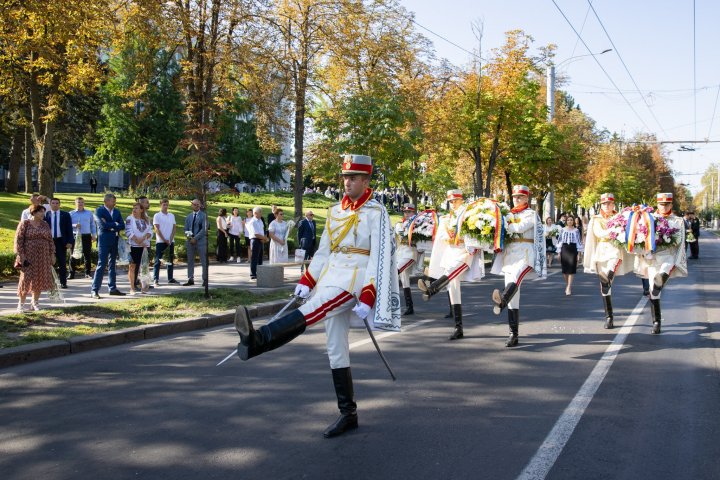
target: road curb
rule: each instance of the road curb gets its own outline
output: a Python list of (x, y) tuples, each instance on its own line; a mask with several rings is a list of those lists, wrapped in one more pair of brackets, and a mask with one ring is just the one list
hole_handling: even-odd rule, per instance
[[(214, 314), (207, 314), (197, 317), (127, 328), (110, 332), (82, 336), (72, 337), (66, 340), (53, 340), (3, 349), (0, 353), (0, 369), (22, 364), (85, 352), (92, 350), (163, 337), (180, 333), (226, 325), (232, 323), (234, 318), (234, 309)], [(255, 318), (274, 314), (278, 312), (289, 302), (283, 298), (279, 300), (254, 304), (247, 307), (251, 318)]]

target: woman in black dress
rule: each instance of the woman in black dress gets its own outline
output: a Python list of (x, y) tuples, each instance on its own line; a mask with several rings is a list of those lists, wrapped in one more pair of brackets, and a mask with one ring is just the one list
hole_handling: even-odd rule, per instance
[(560, 232), (558, 246), (560, 250), (560, 258), (562, 270), (566, 284), (565, 295), (571, 295), (571, 288), (574, 274), (576, 273), (578, 257), (578, 252), (582, 252), (583, 248), (580, 231), (575, 226), (575, 222), (573, 216), (567, 216), (566, 225)]

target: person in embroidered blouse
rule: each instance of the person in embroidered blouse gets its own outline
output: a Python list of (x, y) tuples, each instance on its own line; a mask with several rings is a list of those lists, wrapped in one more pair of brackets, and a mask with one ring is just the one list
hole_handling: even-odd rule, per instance
[(549, 233), (556, 227), (552, 217), (547, 217), (545, 224), (543, 228), (546, 244), (546, 256), (547, 266), (549, 269), (552, 265), (553, 259), (557, 251), (557, 239)]
[[(135, 295), (136, 291), (135, 287), (143, 262), (143, 253), (149, 249), (152, 235), (153, 227), (152, 223), (148, 217), (143, 206), (140, 202), (135, 202), (133, 206), (131, 215), (127, 217), (125, 229), (131, 250), (131, 261), (128, 266), (128, 279), (130, 283), (130, 293)], [(149, 288), (149, 280), (143, 276), (141, 278), (141, 293), (146, 294)], [(145, 262), (149, 267), (149, 260), (146, 253)]]
[(236, 310), (235, 325), (240, 337), (238, 354), (242, 360), (247, 360), (284, 345), (303, 333), (307, 328), (324, 320), (327, 336), (327, 349), (340, 416), (322, 433), (327, 439), (359, 427), (351, 375), (348, 337), (351, 324), (361, 326), (366, 320), (371, 327), (399, 332), (401, 319), (397, 267), (393, 253), (395, 241), (389, 215), (383, 205), (373, 199), (373, 191), (369, 188), (372, 166), (371, 157), (363, 155), (345, 155), (341, 173), (346, 193), (342, 201), (328, 208), (326, 224), (317, 251), (295, 290), (295, 297), (308, 300), (297, 309), (255, 330), (246, 307), (241, 306)]
[(578, 258), (578, 253), (583, 251), (582, 239), (579, 230), (575, 225), (575, 218), (569, 215), (566, 220), (566, 226), (562, 228), (559, 235), (558, 246), (560, 252), (558, 255), (561, 263), (562, 271), (566, 284), (565, 295), (571, 295), (573, 278), (576, 273)]

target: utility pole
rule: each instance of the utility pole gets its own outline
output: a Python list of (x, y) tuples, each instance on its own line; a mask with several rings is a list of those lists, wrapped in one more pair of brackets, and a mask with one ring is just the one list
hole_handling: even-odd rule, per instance
[[(548, 110), (548, 122), (552, 123), (554, 117), (555, 105), (555, 65), (548, 65), (547, 68), (546, 97), (546, 103)], [(544, 209), (543, 218), (552, 217), (555, 221), (555, 208), (554, 189), (552, 185), (549, 185), (550, 190), (544, 202)]]

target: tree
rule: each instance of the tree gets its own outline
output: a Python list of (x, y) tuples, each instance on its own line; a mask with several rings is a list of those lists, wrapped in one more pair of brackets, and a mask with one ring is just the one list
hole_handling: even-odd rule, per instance
[(67, 94), (93, 92), (103, 75), (100, 54), (101, 48), (107, 45), (108, 32), (114, 23), (112, 15), (113, 11), (109, 0), (90, 0), (81, 2), (66, 0), (47, 1), (33, 0), (15, 1), (9, 0), (2, 3), (2, 11), (0, 15), (0, 30), (4, 33), (0, 39), (0, 94), (6, 95), (17, 88), (27, 94), (31, 120), (32, 135), (39, 169), (39, 189), (42, 194), (51, 195), (54, 187), (52, 155), (57, 127), (57, 122), (63, 108), (64, 98)]
[(123, 169), (132, 175), (132, 184), (136, 185), (139, 176), (156, 169), (170, 170), (178, 167), (181, 153), (176, 149), (184, 134), (184, 107), (176, 86), (179, 78), (179, 67), (172, 52), (167, 49), (147, 45), (136, 39), (109, 60), (110, 77), (101, 90), (103, 102), (101, 118), (97, 125), (95, 152), (83, 167), (88, 170), (95, 169), (109, 170)]

